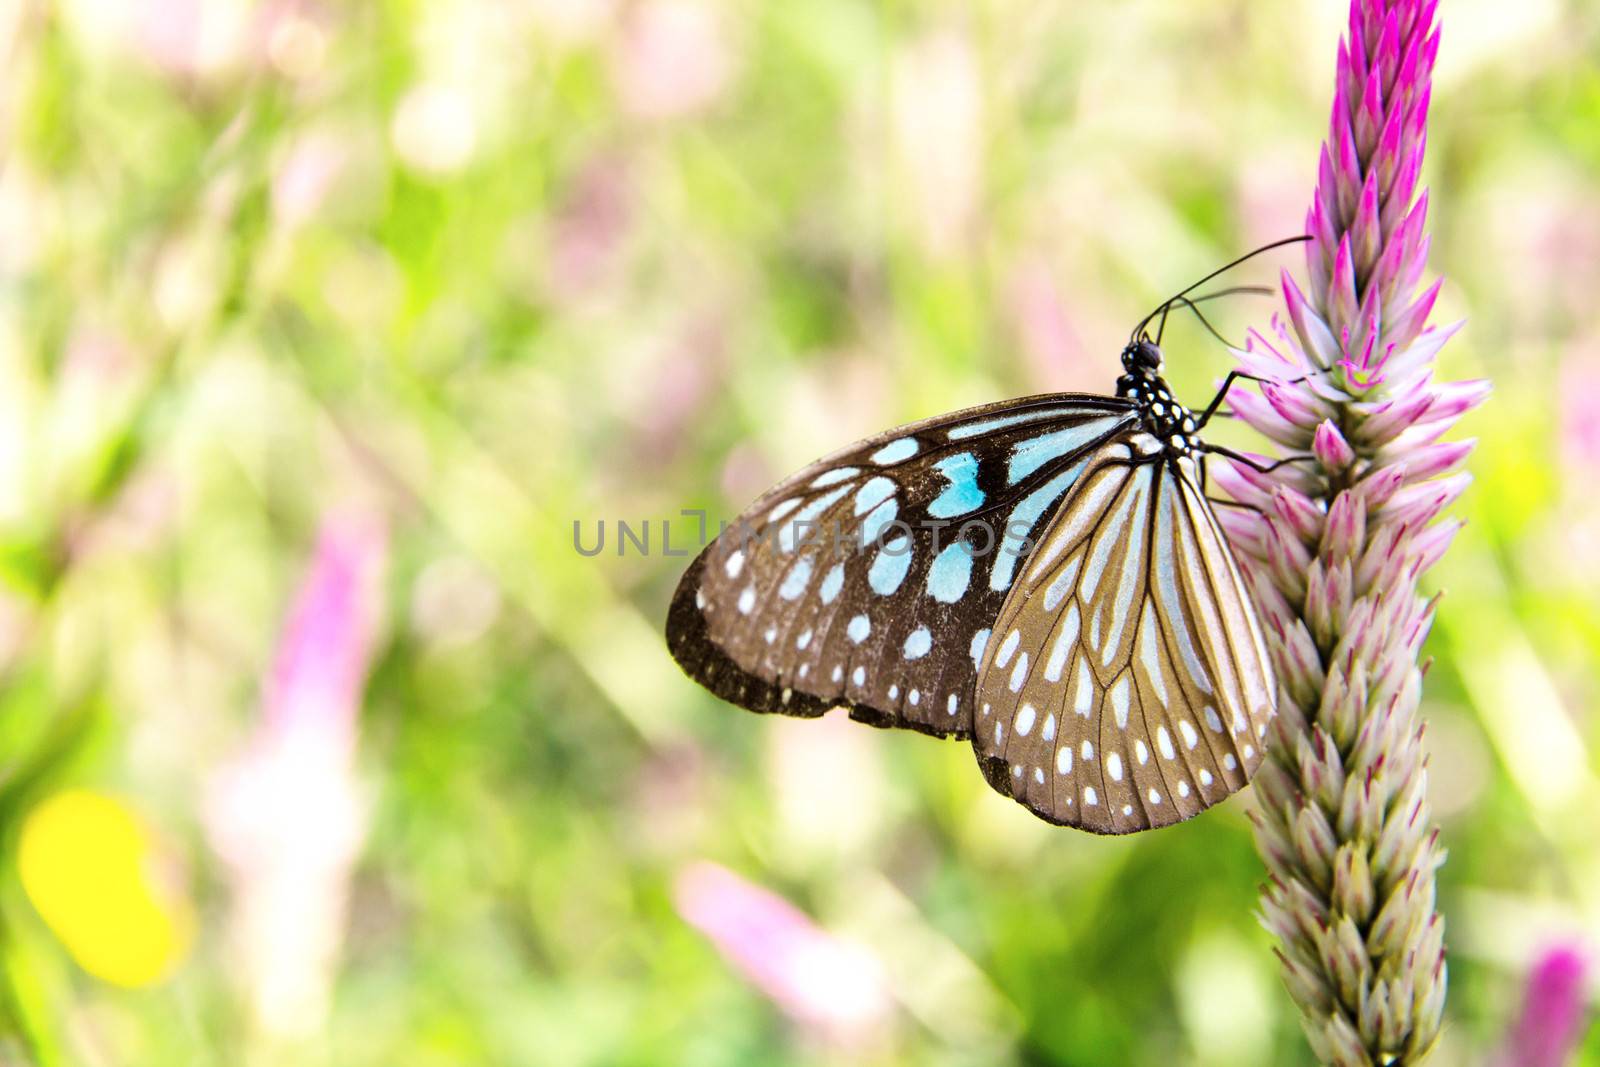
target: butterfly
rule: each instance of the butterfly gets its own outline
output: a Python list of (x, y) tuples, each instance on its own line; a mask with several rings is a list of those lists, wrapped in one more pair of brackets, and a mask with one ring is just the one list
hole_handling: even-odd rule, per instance
[(1219, 269), (1146, 316), (1124, 349), (1114, 396), (1057, 392), (994, 403), (912, 423), (846, 447), (810, 465), (766, 492), (699, 554), (682, 577), (667, 613), (667, 648), (688, 675), (718, 697), (753, 711), (814, 717), (840, 705), (861, 722), (969, 740), (987, 782), (1049, 822), (1104, 834), (1130, 833), (1184, 821), (1246, 786), (1261, 761), (1278, 687), (1247, 585), (1205, 494), (1205, 458), (1214, 453), (1253, 462), (1198, 436), (1240, 373), (1232, 373), (1210, 405), (1198, 414), (1181, 405), (1162, 378), (1161, 327), (1152, 340), (1146, 328), (1156, 314), (1190, 302), (1185, 296)]

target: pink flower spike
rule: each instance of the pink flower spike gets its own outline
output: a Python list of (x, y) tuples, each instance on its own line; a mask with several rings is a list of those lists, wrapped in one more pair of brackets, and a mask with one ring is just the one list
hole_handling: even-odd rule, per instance
[[(1268, 482), (1265, 478), (1244, 465), (1228, 462), (1208, 466), (1209, 477), (1233, 499), (1259, 511), (1270, 506), (1275, 483)], [(1240, 509), (1222, 509), (1218, 514), (1224, 511), (1234, 511)], [(1252, 480), (1251, 475), (1256, 475), (1256, 480)]]
[(1588, 1012), (1588, 986), (1591, 967), (1589, 952), (1574, 942), (1546, 949), (1536, 961), (1527, 979), (1519, 1016), (1507, 1035), (1499, 1056), (1495, 1061), (1496, 1067), (1566, 1067), (1582, 1036)]
[(1287, 422), (1294, 426), (1309, 430), (1314, 428), (1327, 415), (1311, 407), (1312, 395), (1291, 386), (1282, 386), (1269, 382), (1262, 382), (1260, 391), (1275, 411)]
[(1273, 441), (1291, 448), (1299, 448), (1303, 442), (1303, 432), (1293, 424), (1286, 421), (1261, 394), (1240, 389), (1230, 392), (1230, 408), (1239, 419)]
[(1476, 439), (1440, 442), (1415, 450), (1406, 461), (1407, 482), (1419, 482), (1441, 476), (1453, 470), (1465, 461), (1476, 443)]
[(1381, 515), (1384, 522), (1418, 528), (1430, 522), (1463, 493), (1472, 481), (1470, 474), (1463, 473), (1435, 482), (1426, 482), (1410, 485), (1396, 492), (1383, 507)]
[(1334, 262), (1333, 274), (1330, 285), (1328, 315), (1329, 324), (1336, 329), (1348, 329), (1355, 321), (1360, 304), (1357, 289), (1357, 283), (1349, 235), (1345, 234), (1339, 243)]
[(681, 871), (674, 882), (673, 901), (680, 916), (710, 939), (726, 960), (795, 1022), (830, 1042), (847, 1045), (874, 1044), (885, 1036), (892, 1020), (892, 1002), (880, 961), (863, 946), (835, 937), (782, 897), (714, 863), (698, 862)]
[(1400, 346), (1407, 344), (1419, 334), (1424, 326), (1436, 300), (1442, 285), (1442, 278), (1434, 282), (1411, 306), (1399, 315), (1389, 328), (1389, 334), (1395, 345)]
[(1245, 508), (1225, 507), (1217, 507), (1213, 512), (1231, 542), (1250, 545), (1258, 552), (1264, 551), (1267, 537), (1265, 522), (1257, 512)]
[(1464, 526), (1462, 520), (1452, 518), (1428, 527), (1412, 537), (1408, 546), (1413, 563), (1413, 574), (1420, 574), (1435, 565)]
[(1360, 105), (1356, 110), (1353, 124), (1357, 150), (1362, 158), (1369, 157), (1376, 147), (1377, 137), (1383, 118), (1382, 89), (1377, 72), (1373, 71), (1368, 76), (1362, 88), (1362, 97)]
[(1329, 470), (1340, 471), (1348, 468), (1355, 460), (1356, 454), (1332, 420), (1325, 420), (1317, 428), (1314, 434), (1312, 448), (1319, 461)]
[(1380, 468), (1363, 478), (1354, 491), (1363, 501), (1369, 513), (1374, 512), (1385, 504), (1404, 484), (1405, 470), (1403, 465), (1395, 465)]
[(1424, 423), (1445, 420), (1454, 420), (1483, 403), (1492, 391), (1492, 385), (1486, 378), (1449, 383), (1436, 387), (1432, 402), (1423, 414), (1416, 421)]
[(1315, 312), (1292, 277), (1285, 271), (1281, 276), (1286, 311), (1302, 349), (1317, 368), (1333, 367), (1343, 357), (1343, 352), (1326, 322)]
[(1272, 512), (1282, 523), (1284, 527), (1309, 544), (1314, 544), (1321, 539), (1324, 522), (1323, 514), (1310, 499), (1303, 494), (1289, 488), (1280, 488), (1273, 497)]

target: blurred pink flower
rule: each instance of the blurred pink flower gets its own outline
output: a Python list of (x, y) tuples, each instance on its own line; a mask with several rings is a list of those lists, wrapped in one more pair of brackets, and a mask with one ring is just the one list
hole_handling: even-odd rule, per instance
[(646, 0), (627, 11), (618, 35), (611, 71), (624, 109), (638, 116), (657, 119), (675, 118), (705, 109), (719, 98), (732, 78), (734, 59), (720, 15), (709, 4), (688, 0)]
[(1557, 403), (1561, 413), (1560, 429), (1563, 451), (1567, 459), (1575, 465), (1588, 468), (1600, 467), (1600, 359), (1592, 356), (1568, 361), (1562, 369)]
[(723, 957), (797, 1023), (828, 1042), (851, 1045), (870, 1044), (886, 1035), (891, 1019), (892, 1004), (881, 963), (867, 948), (829, 934), (788, 901), (716, 864), (699, 861), (680, 872), (673, 888), (677, 912), (712, 941)]
[(1584, 1031), (1587, 1017), (1588, 954), (1576, 944), (1552, 946), (1540, 955), (1528, 977), (1520, 1015), (1507, 1037), (1495, 1062), (1496, 1067), (1562, 1067), (1569, 1062)]
[(344, 140), (330, 131), (315, 131), (296, 139), (272, 178), (271, 199), (274, 214), (282, 225), (292, 228), (310, 220), (321, 206), (347, 162), (349, 147)]
[(374, 596), (384, 557), (384, 538), (379, 530), (358, 521), (336, 520), (326, 523), (311, 567), (286, 620), (275, 665), (266, 681), (262, 721), (242, 755), (219, 770), (208, 785), (204, 814), (210, 843), (229, 870), (233, 894), (233, 923), (242, 980), (259, 1026), (269, 1033), (293, 1036), (316, 1031), (324, 1017), (343, 928), (349, 874), (365, 833), (365, 808), (353, 771), (355, 722), (368, 669), (377, 608)]
[(1015, 322), (1022, 352), (1030, 367), (1033, 379), (1092, 389), (1104, 372), (1090, 360), (1080, 330), (1075, 327), (1050, 268), (1042, 257), (1031, 258), (1017, 267), (1010, 279), (1007, 293), (1011, 320)]
[(603, 285), (614, 266), (635, 216), (634, 198), (625, 161), (615, 155), (603, 153), (588, 161), (581, 169), (553, 219), (551, 228), (548, 283), (552, 296), (561, 301), (576, 300)]

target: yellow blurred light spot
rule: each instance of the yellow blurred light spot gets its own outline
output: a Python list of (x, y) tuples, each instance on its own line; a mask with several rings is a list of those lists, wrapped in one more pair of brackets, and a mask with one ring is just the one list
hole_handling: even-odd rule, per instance
[(108, 982), (127, 987), (147, 986), (165, 977), (185, 953), (192, 937), (193, 921), (188, 899), (160, 877), (155, 835), (137, 814), (115, 799), (88, 791), (72, 790), (55, 795), (34, 808), (22, 825), (18, 866), (24, 891), (45, 922), (84, 970)]

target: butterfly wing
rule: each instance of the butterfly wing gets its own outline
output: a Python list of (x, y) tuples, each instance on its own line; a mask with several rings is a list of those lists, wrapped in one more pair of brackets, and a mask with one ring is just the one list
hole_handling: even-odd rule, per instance
[(1048, 820), (1101, 833), (1126, 833), (1181, 821), (1243, 788), (1262, 759), (1262, 739), (1275, 709), (1276, 684), (1255, 611), (1225, 539), (1195, 479), (1193, 460), (1161, 457), (1157, 439), (1135, 430), (1101, 447), (1046, 530), (1000, 612), (980, 668), (973, 745), (990, 783)]
[(895, 429), (816, 462), (767, 492), (700, 554), (680, 582), (666, 622), (669, 649), (688, 675), (725, 700), (755, 711), (815, 716), (842, 704), (859, 721), (946, 736), (968, 736), (978, 655), (1035, 535), (1082, 469), (1082, 457), (1125, 430), (1136, 417), (1126, 400), (1077, 394), (1050, 394), (979, 407)]

